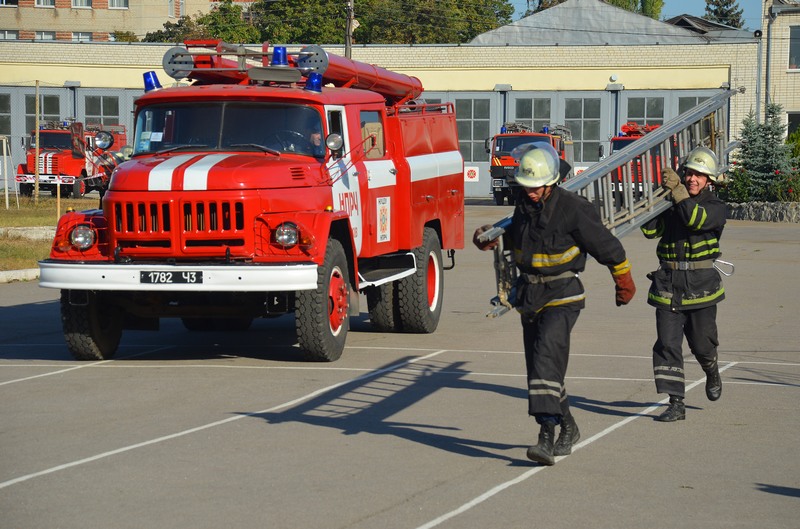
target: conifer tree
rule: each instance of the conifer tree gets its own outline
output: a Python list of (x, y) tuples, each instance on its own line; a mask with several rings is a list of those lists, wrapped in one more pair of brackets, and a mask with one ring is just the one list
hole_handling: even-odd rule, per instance
[(757, 123), (752, 111), (744, 120), (740, 138), (741, 146), (728, 173), (729, 179), (728, 185), (721, 190), (721, 196), (726, 200), (733, 202), (765, 201), (770, 202), (776, 201), (797, 200), (797, 160), (792, 155), (791, 146), (784, 142), (784, 134), (786, 127), (781, 121), (782, 107), (777, 104), (771, 103), (766, 105), (764, 123)]
[(742, 18), (743, 10), (739, 8), (737, 0), (706, 0), (705, 15), (702, 17), (707, 20), (724, 24), (732, 27), (739, 28), (743, 28), (743, 20)]

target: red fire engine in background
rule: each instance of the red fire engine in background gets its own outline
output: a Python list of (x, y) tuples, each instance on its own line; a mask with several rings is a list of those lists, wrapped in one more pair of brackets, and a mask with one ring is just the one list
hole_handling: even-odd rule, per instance
[[(554, 126), (546, 127), (540, 132), (535, 132), (527, 126), (519, 123), (507, 123), (501, 128), (501, 133), (486, 140), (486, 152), (490, 154), (490, 174), (492, 181), (492, 191), (496, 205), (503, 205), (507, 198), (509, 205), (514, 205), (513, 186), (516, 186), (513, 177), (518, 164), (511, 154), (514, 148), (527, 143), (542, 142), (552, 145), (564, 160), (574, 167), (574, 153), (571, 133), (568, 128), (561, 126)], [(571, 173), (564, 178), (571, 176)]]
[[(39, 140), (39, 183), (40, 191), (48, 191), (55, 197), (57, 193), (57, 186), (61, 185), (61, 197), (79, 197), (93, 190), (100, 191), (101, 198), (107, 187), (110, 176), (113, 170), (123, 159), (121, 152), (103, 151), (95, 147), (95, 135), (102, 130), (110, 133), (114, 145), (120, 149), (128, 143), (125, 127), (121, 125), (86, 125), (73, 121), (43, 123), (38, 132)], [(27, 141), (26, 150), (26, 161), (18, 166), (16, 178), (22, 196), (32, 196), (35, 187), (36, 139), (35, 130)]]
[[(610, 139), (612, 154), (621, 150), (653, 130), (657, 129), (661, 125), (644, 125), (634, 122), (628, 122), (621, 127), (620, 134)], [(640, 198), (644, 192), (643, 179), (642, 159), (638, 156), (630, 165), (632, 191), (635, 199)], [(623, 167), (618, 167), (612, 176), (613, 195), (617, 206), (623, 202), (620, 195), (623, 191)], [(663, 166), (661, 153), (657, 152), (651, 159), (651, 173), (653, 177), (654, 186), (661, 186), (662, 164)]]
[[(256, 51), (215, 41), (194, 41), (168, 51), (162, 64), (174, 79), (192, 78), (193, 85), (151, 90), (136, 100), (133, 156), (115, 170), (100, 210), (67, 213), (60, 219), (49, 258), (40, 262), (40, 286), (60, 289), (63, 330), (69, 351), (80, 360), (109, 358), (118, 347), (123, 329), (158, 329), (160, 318), (178, 317), (189, 330), (244, 330), (255, 318), (294, 313), (297, 339), (308, 360), (333, 361), (342, 355), (351, 316), (359, 314), (359, 292), (365, 292), (371, 323), (382, 331), (429, 333), (437, 328), (443, 304), (443, 248), (454, 265), (454, 251), (464, 245), (464, 176), (452, 103), (427, 105), (417, 99), (424, 89), (418, 79), (333, 55), (314, 45), (292, 54), (282, 47)], [(147, 73), (146, 83), (158, 83), (153, 72)]]

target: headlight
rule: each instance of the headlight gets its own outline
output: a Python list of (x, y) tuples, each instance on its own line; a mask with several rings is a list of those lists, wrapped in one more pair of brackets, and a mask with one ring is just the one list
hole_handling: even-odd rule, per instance
[(79, 225), (74, 228), (70, 234), (70, 241), (73, 247), (81, 251), (87, 250), (89, 248), (95, 243), (95, 231), (90, 225)]
[(274, 241), (277, 245), (287, 248), (294, 246), (298, 243), (299, 237), (299, 231), (297, 226), (290, 222), (285, 222), (278, 226), (273, 233)]

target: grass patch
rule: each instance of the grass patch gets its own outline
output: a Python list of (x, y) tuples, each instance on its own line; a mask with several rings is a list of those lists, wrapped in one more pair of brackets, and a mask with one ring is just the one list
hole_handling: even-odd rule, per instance
[[(53, 197), (40, 195), (38, 203), (34, 203), (33, 197), (19, 197), (19, 210), (15, 197), (9, 197), (9, 209), (5, 208), (4, 201), (0, 206), (0, 227), (33, 227), (46, 226), (55, 227), (60, 216), (57, 206), (57, 200)], [(0, 271), (37, 268), (37, 262), (49, 255), (52, 240), (34, 240), (14, 235), (7, 236), (0, 234)], [(60, 204), (60, 214), (64, 213), (69, 206), (79, 211), (97, 208), (99, 201), (96, 195), (77, 199), (61, 199)]]
[(57, 207), (57, 199), (49, 196), (40, 196), (38, 204), (34, 202), (32, 197), (19, 197), (19, 210), (17, 206), (16, 199), (9, 197), (9, 208), (5, 209), (5, 202), (0, 207), (0, 227), (56, 226), (59, 217), (65, 212), (68, 207), (72, 207), (78, 211), (97, 208), (99, 204), (98, 196), (90, 196), (77, 199), (61, 199), (60, 204), (60, 213)]
[(0, 271), (4, 271), (37, 268), (37, 262), (42, 259), (46, 258), (49, 254), (52, 241), (46, 240), (31, 240), (26, 238), (16, 237), (0, 237)]

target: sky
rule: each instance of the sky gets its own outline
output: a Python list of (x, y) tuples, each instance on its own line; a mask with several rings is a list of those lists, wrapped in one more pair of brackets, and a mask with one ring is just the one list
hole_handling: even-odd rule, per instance
[[(664, 6), (662, 10), (662, 18), (666, 19), (685, 14), (701, 17), (705, 14), (706, 1), (702, 0), (664, 0)], [(761, 6), (762, 0), (737, 0), (738, 7), (743, 10), (744, 27), (753, 30), (761, 28)], [(526, 0), (512, 0), (512, 5), (517, 9), (513, 19), (518, 19), (524, 12), (526, 8)]]

